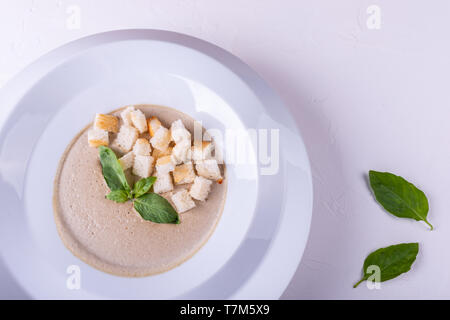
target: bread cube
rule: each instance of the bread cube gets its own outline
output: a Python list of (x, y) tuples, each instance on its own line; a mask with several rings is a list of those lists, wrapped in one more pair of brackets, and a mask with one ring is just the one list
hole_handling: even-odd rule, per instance
[(197, 161), (199, 161), (211, 158), (212, 154), (212, 152), (214, 149), (214, 145), (212, 142), (208, 141), (195, 141), (193, 146), (192, 147), (192, 160)]
[(153, 116), (149, 118), (147, 122), (148, 126), (149, 133), (151, 137), (153, 137), (158, 129), (161, 127), (161, 123), (157, 117)]
[(107, 131), (94, 128), (88, 131), (88, 142), (91, 147), (108, 146), (109, 142), (109, 136)]
[(120, 114), (121, 117), (124, 125), (132, 126), (131, 116), (131, 112), (135, 111), (135, 108), (132, 106), (128, 106), (130, 107), (125, 108)]
[(172, 161), (170, 156), (166, 156), (159, 158), (156, 162), (156, 169), (158, 173), (169, 173), (169, 172), (174, 170), (175, 167)]
[(133, 151), (135, 154), (136, 155), (150, 155), (151, 151), (151, 147), (149, 142), (147, 139), (143, 138), (139, 138), (135, 143), (134, 148), (133, 146)]
[(165, 151), (161, 151), (155, 148), (153, 149), (152, 156), (156, 159), (158, 159), (164, 156), (170, 156), (172, 153), (173, 148), (169, 146)]
[(201, 201), (205, 201), (207, 198), (211, 189), (211, 187), (212, 181), (204, 178), (205, 177), (200, 176), (196, 176), (192, 185), (189, 193), (191, 197), (197, 200)]
[(146, 178), (150, 176), (153, 171), (153, 162), (154, 160), (152, 156), (148, 155), (135, 155), (135, 157), (132, 172), (133, 174), (142, 178)]
[(97, 113), (95, 117), (94, 126), (94, 128), (102, 130), (109, 132), (112, 132), (117, 133), (119, 129), (119, 123), (118, 118), (112, 115), (108, 115), (102, 114)]
[(191, 162), (180, 165), (177, 165), (173, 171), (173, 178), (176, 185), (181, 184), (192, 183), (194, 180), (195, 176), (196, 176), (194, 171), (193, 164)]
[(173, 148), (172, 153), (172, 161), (176, 164), (184, 163), (190, 161), (191, 159), (191, 148), (190, 141), (180, 141), (180, 142), (176, 144)]
[(181, 119), (174, 121), (171, 126), (171, 137), (173, 141), (178, 144), (179, 143), (183, 141), (188, 143), (191, 144), (191, 136), (190, 132), (186, 129), (182, 121), (180, 120)]
[(170, 173), (161, 173), (157, 172), (156, 174), (156, 178), (157, 178), (154, 184), (153, 185), (153, 191), (158, 194), (164, 193), (167, 192), (174, 190), (173, 189), (172, 177), (171, 177)]
[(153, 137), (150, 140), (151, 143), (153, 147), (161, 151), (166, 151), (169, 146), (170, 140), (170, 133), (168, 129), (162, 126), (155, 132), (155, 133)]
[(130, 115), (131, 121), (134, 127), (138, 129), (139, 133), (141, 133), (141, 134), (147, 131), (148, 129), (147, 125), (147, 121), (144, 113), (140, 110), (136, 109), (136, 110), (130, 112)]
[(175, 193), (171, 196), (171, 199), (175, 206), (178, 213), (181, 213), (189, 210), (195, 207), (195, 203), (190, 196), (187, 190), (183, 189)]
[(111, 148), (117, 156), (119, 156), (123, 155), (128, 152), (123, 150), (123, 149), (118, 143), (116, 138), (110, 143), (109, 148)]
[(199, 161), (196, 164), (196, 170), (198, 174), (199, 175), (211, 180), (220, 181), (221, 181), (222, 177), (221, 176), (220, 169), (216, 160), (214, 159), (209, 159), (205, 160)]
[(135, 155), (134, 152), (129, 152), (126, 154), (118, 159), (124, 171), (125, 170), (126, 170), (133, 167)]
[(117, 147), (121, 152), (126, 153), (130, 151), (135, 143), (137, 139), (139, 134), (137, 129), (133, 127), (126, 125), (122, 125), (116, 138), (115, 143)]

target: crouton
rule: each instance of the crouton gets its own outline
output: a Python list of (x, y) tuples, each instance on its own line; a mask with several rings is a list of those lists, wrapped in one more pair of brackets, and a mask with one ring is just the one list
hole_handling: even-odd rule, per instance
[(120, 147), (117, 141), (117, 138), (110, 143), (109, 148), (111, 148), (117, 156), (120, 156), (126, 153), (128, 152), (124, 152), (121, 146)]
[(153, 171), (153, 162), (154, 160), (152, 156), (139, 155), (135, 155), (135, 157), (132, 172), (133, 174), (142, 178), (146, 178), (150, 176)]
[(180, 119), (175, 121), (174, 121), (171, 126), (171, 137), (173, 141), (178, 144), (182, 141), (186, 142), (191, 143), (191, 136), (190, 132), (186, 129), (182, 121)]
[(150, 155), (151, 151), (151, 147), (149, 142), (147, 139), (143, 138), (138, 138), (140, 139), (137, 139), (133, 148), (133, 153), (134, 151), (135, 155)]
[(125, 170), (126, 170), (133, 167), (135, 155), (134, 152), (129, 152), (126, 154), (118, 159), (124, 171)]
[(175, 206), (178, 213), (181, 213), (191, 209), (195, 207), (195, 203), (190, 196), (187, 190), (183, 189), (175, 193), (171, 196), (171, 199)]
[(157, 172), (156, 174), (156, 178), (157, 178), (154, 184), (153, 185), (153, 191), (158, 194), (168, 192), (173, 190), (173, 186), (172, 179), (170, 173), (161, 173)]
[(214, 145), (212, 142), (208, 141), (195, 141), (193, 146), (192, 147), (192, 160), (197, 161), (205, 160), (206, 159), (210, 159), (212, 155), (212, 151), (214, 150)]
[(125, 153), (129, 152), (131, 150), (137, 139), (139, 134), (136, 128), (126, 125), (122, 125), (116, 138), (115, 143), (119, 150)]
[(155, 158), (153, 159), (158, 159), (164, 156), (172, 155), (171, 154), (173, 149), (172, 147), (168, 147), (165, 151), (161, 151), (155, 148), (153, 149), (152, 156)]
[(208, 159), (206, 160), (198, 161), (196, 164), (196, 170), (198, 174), (199, 175), (211, 180), (219, 181), (222, 179), (217, 161), (214, 159)]
[(169, 147), (170, 139), (170, 133), (168, 129), (162, 126), (155, 132), (154, 136), (150, 139), (150, 141), (153, 147), (161, 151), (165, 151)]
[(184, 141), (180, 141), (180, 142), (176, 144), (172, 151), (172, 161), (176, 164), (187, 162), (191, 160), (191, 147), (190, 142)]
[(158, 129), (161, 127), (161, 123), (157, 117), (153, 116), (147, 120), (147, 121), (149, 133), (151, 137), (153, 137)]
[(195, 176), (196, 176), (194, 171), (193, 164), (191, 162), (180, 165), (177, 165), (173, 171), (173, 178), (176, 185), (181, 184), (192, 183), (194, 180)]
[(196, 176), (192, 185), (189, 193), (191, 197), (197, 200), (201, 201), (205, 201), (207, 198), (209, 194), (211, 187), (212, 181), (200, 176)]
[(88, 131), (88, 142), (91, 147), (108, 146), (109, 142), (109, 136), (107, 131), (94, 128)]
[(167, 173), (174, 170), (175, 167), (172, 161), (170, 156), (165, 156), (158, 159), (157, 158), (156, 165), (156, 169), (158, 173)]
[(130, 107), (125, 108), (120, 114), (121, 117), (124, 125), (132, 126), (131, 116), (131, 112), (136, 110), (135, 109), (133, 106), (132, 106), (128, 106)]
[(119, 123), (118, 118), (112, 115), (108, 115), (102, 114), (97, 113), (95, 117), (94, 126), (94, 128), (106, 131), (111, 132), (117, 133), (119, 129)]
[(146, 117), (145, 117), (144, 113), (140, 110), (136, 109), (137, 110), (131, 111), (130, 115), (131, 121), (134, 127), (138, 129), (139, 133), (141, 133), (141, 134), (147, 131), (148, 130)]

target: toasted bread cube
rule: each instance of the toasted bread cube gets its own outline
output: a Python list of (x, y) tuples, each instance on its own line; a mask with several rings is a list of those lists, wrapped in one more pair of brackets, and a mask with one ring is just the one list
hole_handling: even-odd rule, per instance
[(97, 113), (95, 117), (94, 126), (94, 128), (106, 131), (111, 132), (117, 133), (119, 128), (119, 123), (118, 118), (112, 115), (108, 115), (102, 114)]
[(117, 139), (116, 137), (110, 144), (109, 146), (114, 152), (117, 156), (120, 156), (126, 153), (128, 152), (124, 151), (122, 147), (118, 144)]
[(151, 154), (151, 148), (150, 144), (148, 140), (144, 138), (140, 138), (138, 139), (137, 139), (133, 148), (133, 153), (134, 151), (135, 155), (147, 155), (147, 156)]
[(170, 156), (166, 156), (159, 158), (156, 162), (156, 169), (158, 173), (169, 173), (169, 172), (174, 170), (175, 167), (172, 161)]
[(150, 176), (153, 171), (153, 162), (154, 160), (152, 156), (148, 155), (149, 156), (141, 155), (135, 155), (135, 157), (132, 172), (133, 174), (142, 178), (146, 178)]
[(195, 141), (193, 146), (192, 147), (192, 160), (196, 161), (207, 160), (205, 159), (210, 159), (212, 155), (212, 151), (214, 150), (214, 145), (212, 142), (208, 141)]
[(88, 142), (91, 147), (108, 146), (109, 142), (109, 136), (107, 131), (94, 128), (88, 131)]
[(147, 121), (144, 113), (140, 110), (136, 109), (137, 110), (131, 111), (130, 115), (131, 121), (134, 127), (138, 129), (138, 130), (141, 134), (147, 131), (148, 129), (147, 125)]
[(157, 178), (154, 184), (153, 185), (153, 191), (158, 194), (168, 192), (173, 190), (173, 186), (172, 179), (170, 173), (161, 173), (157, 172), (156, 174), (156, 178)]
[(130, 107), (125, 108), (120, 114), (121, 117), (124, 125), (132, 126), (131, 113), (131, 112), (135, 111), (135, 108), (132, 106), (128, 106)]
[(183, 141), (186, 142), (191, 143), (191, 136), (190, 132), (186, 129), (182, 121), (180, 120), (181, 119), (174, 121), (171, 126), (171, 137), (173, 141), (178, 144), (179, 143)]
[(178, 164), (188, 162), (191, 160), (191, 147), (190, 142), (184, 141), (180, 141), (180, 142), (176, 144), (173, 148), (172, 153), (172, 161), (176, 164)]
[(118, 134), (115, 141), (115, 144), (119, 150), (125, 153), (129, 152), (131, 150), (137, 139), (139, 134), (136, 128), (130, 126), (124, 125), (122, 126), (121, 126)]
[(149, 133), (151, 137), (153, 137), (158, 129), (161, 127), (161, 123), (157, 117), (153, 116), (149, 118), (147, 122), (148, 126)]
[(125, 170), (126, 170), (133, 167), (135, 155), (134, 152), (129, 152), (126, 154), (118, 159), (124, 171)]
[(196, 164), (196, 170), (198, 174), (199, 175), (211, 180), (220, 181), (222, 178), (220, 173), (220, 169), (216, 160), (214, 159), (208, 159), (206, 160), (198, 161)]
[(181, 213), (191, 209), (195, 207), (195, 203), (190, 196), (187, 190), (183, 189), (175, 193), (171, 196), (171, 199), (175, 206), (178, 213)]
[(161, 151), (166, 151), (169, 146), (170, 140), (170, 133), (168, 129), (162, 126), (155, 132), (155, 133), (153, 137), (150, 140), (151, 143), (153, 147)]
[(189, 163), (185, 163), (181, 165), (177, 165), (175, 168), (173, 172), (173, 177), (175, 184), (182, 184), (191, 183), (194, 181), (195, 175), (196, 177), (194, 170), (193, 165), (190, 161)]
[(200, 176), (196, 176), (192, 185), (189, 192), (191, 197), (197, 200), (201, 201), (205, 201), (207, 198), (209, 194), (211, 187), (212, 181)]
[(154, 148), (152, 152), (152, 156), (156, 159), (158, 159), (165, 156), (171, 155), (172, 153), (173, 148), (172, 147), (168, 147), (165, 151), (161, 151), (155, 148)]

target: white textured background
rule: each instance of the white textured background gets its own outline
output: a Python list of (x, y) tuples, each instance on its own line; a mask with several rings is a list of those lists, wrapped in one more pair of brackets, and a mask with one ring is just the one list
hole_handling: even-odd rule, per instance
[[(181, 32), (212, 42), (235, 54), (251, 66), (276, 89), (292, 111), (304, 137), (313, 167), (315, 199), (311, 233), (304, 257), (291, 283), (283, 295), (284, 299), (450, 298), (450, 205), (450, 154), (449, 150), (450, 80), (449, 1), (380, 0), (310, 1), (289, 0), (215, 1), (83, 0), (0, 0), (0, 85), (41, 55), (62, 44), (87, 35), (103, 31), (126, 28), (154, 28)], [(375, 203), (367, 186), (365, 175), (369, 169), (394, 172), (407, 178), (425, 191), (430, 201), (429, 219), (437, 229), (431, 232), (422, 223), (390, 217)], [(353, 283), (359, 280), (364, 257), (374, 249), (396, 243), (419, 241), (422, 248), (412, 271), (394, 280), (382, 284), (381, 290), (370, 290), (364, 285), (352, 290)], [(377, 5), (381, 11), (381, 29), (371, 29), (367, 27), (369, 5)], [(73, 16), (78, 7), (80, 11), (80, 29), (73, 29)]]

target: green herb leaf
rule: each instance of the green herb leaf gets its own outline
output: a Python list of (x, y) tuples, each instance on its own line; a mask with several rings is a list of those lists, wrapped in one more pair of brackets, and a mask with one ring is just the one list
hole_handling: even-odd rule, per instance
[(106, 197), (107, 199), (120, 203), (126, 202), (129, 198), (129, 194), (124, 190), (113, 190), (115, 191), (111, 191)]
[(100, 146), (99, 149), (100, 160), (102, 167), (102, 172), (106, 182), (111, 191), (122, 190), (126, 191), (130, 198), (130, 192), (131, 190), (126, 179), (123, 169), (118, 160), (114, 152), (109, 148), (104, 146)]
[(143, 178), (136, 182), (134, 186), (133, 193), (134, 197), (137, 198), (143, 195), (149, 191), (151, 187), (154, 183), (156, 181), (156, 177), (149, 177), (147, 178)]
[(402, 177), (386, 172), (369, 171), (370, 185), (374, 192), (377, 201), (382, 205), (385, 210), (398, 217), (403, 218), (410, 218), (419, 221), (423, 221), (430, 226), (432, 231), (433, 227), (427, 220), (427, 216), (429, 209), (428, 201), (424, 193)]
[(378, 267), (380, 272), (379, 276), (380, 276), (379, 282), (383, 282), (394, 278), (405, 272), (409, 271), (417, 256), (419, 249), (419, 243), (404, 243), (379, 249), (373, 252), (365, 259), (363, 269), (363, 278), (352, 287), (356, 288), (362, 281), (368, 280), (372, 273), (368, 273), (368, 269), (370, 266), (374, 266)]
[(180, 223), (179, 219), (178, 214), (168, 201), (164, 198), (154, 193), (147, 193), (138, 198), (134, 199), (134, 207), (144, 220), (148, 220), (157, 223), (165, 223), (178, 224)]

